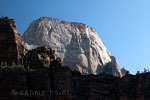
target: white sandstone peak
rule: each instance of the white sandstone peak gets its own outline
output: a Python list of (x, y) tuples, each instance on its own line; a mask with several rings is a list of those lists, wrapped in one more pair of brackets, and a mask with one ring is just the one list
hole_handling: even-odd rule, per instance
[[(46, 17), (42, 17), (38, 19), (33, 21), (25, 32), (23, 36), (23, 39), (26, 44), (26, 46), (30, 47), (30, 50), (33, 47), (42, 46), (46, 46), (51, 48), (55, 50), (57, 56), (62, 58), (63, 60), (64, 65), (68, 66), (73, 70), (77, 70), (81, 72), (83, 74), (96, 74), (100, 73), (104, 65), (112, 61), (111, 60), (111, 59), (109, 51), (107, 50), (97, 33), (96, 30), (90, 27), (85, 24), (74, 22), (70, 22), (62, 21), (58, 19), (55, 19)], [(120, 68), (116, 68), (119, 70), (114, 70), (119, 74), (114, 76), (121, 76), (121, 73)], [(31, 45), (33, 46), (28, 46)]]

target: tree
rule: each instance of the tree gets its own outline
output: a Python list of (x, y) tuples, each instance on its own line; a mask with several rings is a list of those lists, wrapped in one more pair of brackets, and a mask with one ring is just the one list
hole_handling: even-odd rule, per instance
[(139, 72), (138, 70), (136, 74), (140, 74), (140, 70)]

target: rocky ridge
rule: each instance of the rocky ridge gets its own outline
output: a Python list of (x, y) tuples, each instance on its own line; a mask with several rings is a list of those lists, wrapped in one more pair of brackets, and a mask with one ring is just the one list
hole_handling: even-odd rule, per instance
[(85, 74), (96, 74), (101, 73), (103, 68), (106, 64), (111, 62), (114, 63), (112, 67), (112, 75), (120, 77), (122, 76), (120, 68), (116, 61), (112, 60), (109, 51), (108, 51), (99, 37), (95, 29), (92, 28), (82, 23), (70, 22), (61, 21), (57, 19), (55, 19), (44, 17), (42, 17), (38, 19), (33, 21), (23, 35), (23, 39), (25, 42), (25, 46), (30, 49), (39, 46), (46, 46), (55, 50), (57, 56), (62, 58), (64, 65), (69, 66), (70, 69), (79, 71), (80, 73)]

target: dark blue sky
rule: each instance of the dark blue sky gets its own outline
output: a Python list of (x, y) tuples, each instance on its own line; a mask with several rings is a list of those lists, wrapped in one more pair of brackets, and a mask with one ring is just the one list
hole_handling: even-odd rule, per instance
[(49, 17), (56, 18), (67, 21), (76, 22), (81, 22), (86, 24), (96, 29), (99, 34), (105, 45), (111, 53), (111, 54), (115, 56), (120, 66), (124, 67), (134, 74), (138, 70), (143, 71), (144, 68), (150, 68), (150, 0), (1, 0), (0, 7), (0, 16), (8, 16), (15, 19), (18, 30), (19, 33), (23, 34), (26, 29), (31, 22), (32, 21), (40, 17)]

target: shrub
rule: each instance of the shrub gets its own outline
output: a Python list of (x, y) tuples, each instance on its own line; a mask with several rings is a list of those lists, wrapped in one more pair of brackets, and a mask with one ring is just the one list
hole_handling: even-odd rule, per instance
[(138, 70), (136, 74), (140, 74), (140, 70), (139, 72)]
[(6, 62), (1, 62), (0, 65), (1, 70), (3, 68), (11, 68), (24, 67), (24, 66), (18, 63), (14, 63), (14, 62), (10, 65)]

